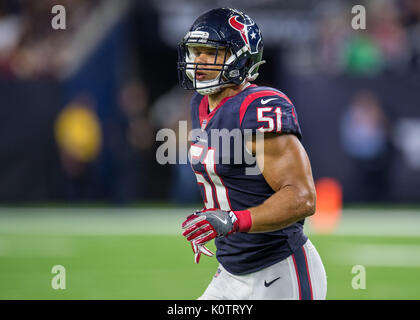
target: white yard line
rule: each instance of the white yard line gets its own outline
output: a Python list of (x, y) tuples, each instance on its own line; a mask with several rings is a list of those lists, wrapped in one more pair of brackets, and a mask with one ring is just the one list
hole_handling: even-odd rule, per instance
[[(383, 209), (382, 210), (362, 209), (357, 210), (353, 209), (344, 210), (344, 212), (336, 230), (332, 234), (337, 235), (382, 236), (415, 237), (420, 237), (420, 211), (409, 209), (405, 210)], [(312, 227), (309, 218), (305, 224), (306, 234), (312, 234), (316, 233)]]
[(0, 235), (0, 257), (17, 258), (46, 258), (50, 257), (63, 258), (74, 256), (77, 250), (74, 241), (70, 238), (62, 238), (46, 239), (48, 238), (35, 239), (32, 237), (29, 239), (10, 239), (10, 237)]
[(192, 212), (192, 208), (188, 211), (181, 209), (112, 209), (108, 208), (100, 209), (83, 208), (59, 209), (55, 208), (41, 209), (18, 209), (12, 208), (10, 209), (0, 208), (0, 234), (33, 234), (56, 235), (109, 235), (164, 234), (181, 234), (181, 230), (180, 226), (187, 213)]
[[(153, 234), (181, 235), (180, 225), (187, 215), (193, 212), (195, 208), (152, 208), (146, 209), (128, 208), (8, 208), (2, 207), (0, 211), (0, 234), (23, 234), (72, 235), (76, 234), (85, 235), (130, 235)], [(397, 236), (401, 237), (408, 236), (420, 237), (420, 213), (416, 210), (353, 210), (344, 210), (340, 224), (333, 234), (338, 235)], [(304, 230), (308, 235), (315, 234), (308, 219)]]
[(352, 245), (346, 244), (333, 249), (334, 254), (330, 256), (331, 261), (336, 264), (345, 265), (356, 265), (380, 267), (420, 267), (420, 246), (412, 245), (387, 245), (375, 244)]
[[(194, 208), (158, 208), (148, 209), (124, 208), (0, 208), (0, 257), (24, 258), (31, 257), (68, 257), (77, 254), (77, 247), (69, 236), (76, 235), (155, 235), (160, 234), (181, 236), (181, 230), (180, 225), (187, 215), (194, 211)], [(350, 235), (414, 237), (420, 237), (420, 213), (415, 210), (344, 210), (342, 219), (334, 235)], [(342, 265), (357, 265), (381, 267), (420, 267), (420, 246), (412, 245), (385, 245), (368, 243), (364, 244), (357, 243), (353, 244), (347, 243), (331, 247), (333, 253), (328, 258), (332, 263)], [(23, 235), (58, 236), (64, 237), (54, 238), (54, 243), (43, 237), (26, 239), (18, 237)], [(305, 226), (305, 233), (309, 235), (315, 234), (308, 220)], [(27, 246), (27, 241), (31, 241), (31, 246)], [(11, 239), (10, 235), (19, 236)]]

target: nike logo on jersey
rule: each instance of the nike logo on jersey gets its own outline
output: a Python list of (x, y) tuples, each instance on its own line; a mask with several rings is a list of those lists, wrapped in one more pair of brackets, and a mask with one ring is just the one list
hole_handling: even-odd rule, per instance
[(264, 286), (267, 287), (271, 286), (273, 283), (279, 279), (281, 278), (279, 277), (269, 282), (264, 281)]
[(278, 99), (276, 98), (271, 98), (266, 100), (262, 99), (261, 100), (261, 104), (266, 104), (271, 101), (274, 100)]

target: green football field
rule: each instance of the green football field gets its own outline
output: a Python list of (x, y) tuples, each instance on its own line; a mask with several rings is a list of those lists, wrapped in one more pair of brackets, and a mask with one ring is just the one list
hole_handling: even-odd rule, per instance
[[(4, 208), (0, 209), (0, 299), (195, 299), (203, 292), (217, 269), (217, 259), (203, 256), (199, 265), (194, 264), (191, 248), (181, 235), (180, 224), (192, 208)], [(328, 279), (328, 299), (420, 299), (420, 213), (418, 209), (344, 209), (342, 221), (334, 234), (321, 235), (312, 230), (309, 220), (306, 225), (306, 233), (317, 248), (324, 262)], [(58, 283), (57, 274), (66, 280), (60, 284), (66, 289), (54, 289), (52, 285)], [(362, 275), (358, 266), (362, 266), (365, 273), (365, 287), (360, 288)], [(65, 273), (52, 273), (53, 267), (58, 265), (64, 267)]]

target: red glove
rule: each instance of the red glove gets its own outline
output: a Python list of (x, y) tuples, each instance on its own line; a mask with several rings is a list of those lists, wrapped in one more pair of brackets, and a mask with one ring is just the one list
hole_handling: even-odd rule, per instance
[(236, 232), (248, 232), (250, 229), (252, 224), (251, 215), (248, 210), (238, 211), (225, 211), (218, 209), (210, 209), (199, 212), (200, 211), (188, 216), (186, 220), (182, 223), (182, 227), (184, 230), (183, 235), (194, 245), (203, 245), (209, 241), (217, 237), (229, 235)]
[(215, 254), (210, 250), (203, 244), (197, 245), (193, 243), (195, 242), (191, 242), (192, 247), (194, 254), (194, 260), (196, 264), (198, 264), (200, 260), (201, 254), (204, 254), (210, 257), (211, 257)]

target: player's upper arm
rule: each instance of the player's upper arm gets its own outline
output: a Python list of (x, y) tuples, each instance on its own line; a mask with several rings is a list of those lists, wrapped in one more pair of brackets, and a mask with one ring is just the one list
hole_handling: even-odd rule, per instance
[[(297, 137), (291, 134), (265, 134), (263, 142), (264, 148), (264, 153), (257, 148), (256, 156), (258, 165), (267, 183), (276, 192), (262, 204), (252, 209), (252, 213), (254, 221), (252, 232), (261, 232), (278, 230), (315, 213), (316, 201), (316, 195), (310, 163), (307, 155), (303, 147)], [(251, 150), (253, 144), (260, 142), (247, 141)]]
[(250, 150), (256, 151), (256, 155), (257, 163), (265, 179), (275, 192), (286, 186), (294, 186), (311, 192), (315, 192), (311, 167), (309, 159), (305, 150), (296, 135), (286, 134), (279, 135), (275, 134), (264, 134), (264, 152), (258, 152), (256, 139), (253, 141), (247, 140), (247, 145)]
[(256, 156), (258, 165), (265, 179), (272, 189), (276, 191), (286, 187), (295, 189), (303, 198), (315, 201), (315, 190), (310, 163), (307, 154), (300, 142), (301, 136), (301, 132), (296, 112), (292, 102), (285, 96), (273, 95), (255, 99), (247, 106), (247, 110), (243, 114), (241, 125), (242, 129), (252, 129), (254, 133), (263, 133), (264, 148), (262, 152), (258, 152), (257, 144), (255, 134), (251, 136), (246, 136), (246, 147)]

